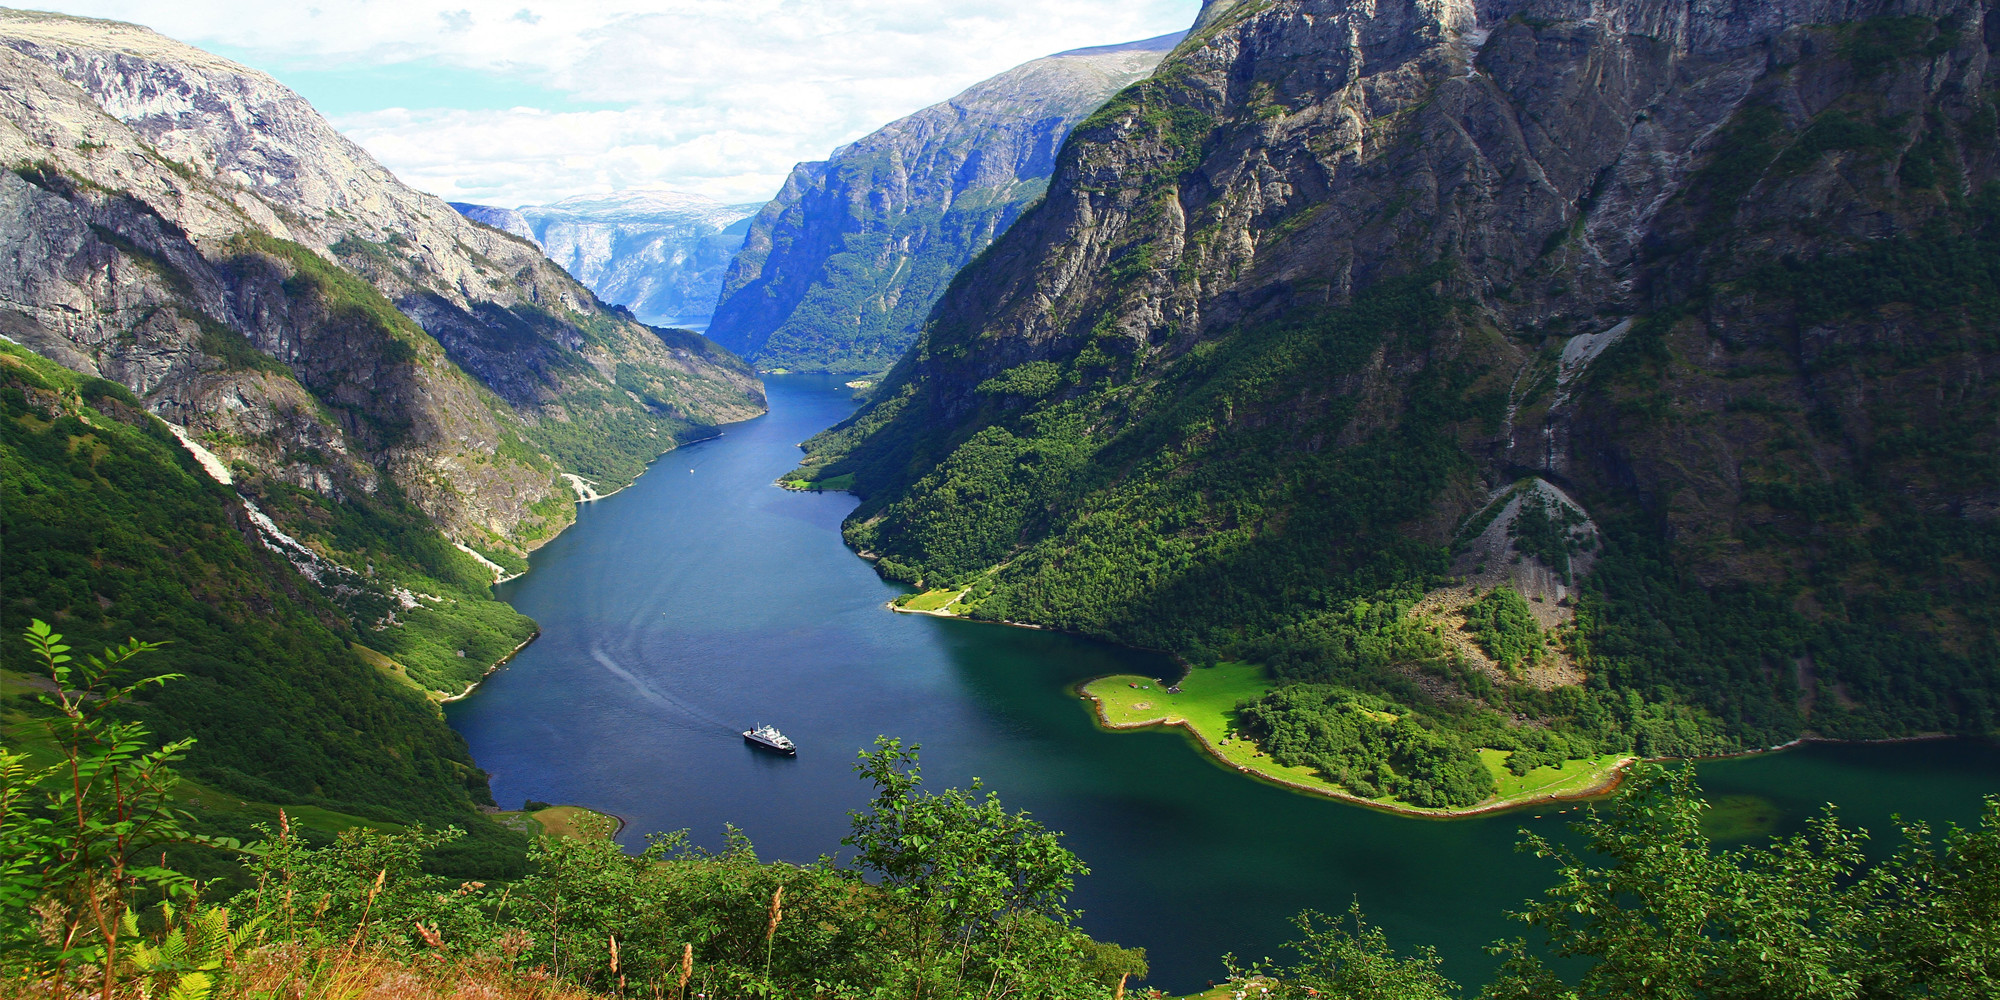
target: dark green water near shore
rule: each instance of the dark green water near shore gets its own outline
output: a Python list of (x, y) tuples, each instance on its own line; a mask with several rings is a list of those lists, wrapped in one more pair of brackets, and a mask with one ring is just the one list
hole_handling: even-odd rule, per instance
[[(1338, 913), (1353, 899), (1402, 946), (1434, 944), (1461, 983), (1482, 983), (1494, 968), (1482, 945), (1517, 932), (1501, 915), (1549, 884), (1548, 866), (1513, 850), (1522, 826), (1555, 835), (1570, 817), (1545, 810), (1450, 822), (1396, 817), (1261, 785), (1215, 766), (1176, 732), (1100, 732), (1071, 685), (1108, 672), (1167, 673), (1165, 658), (1056, 634), (890, 613), (883, 605), (899, 593), (842, 545), (838, 528), (852, 497), (789, 493), (770, 484), (796, 462), (796, 444), (852, 411), (849, 392), (828, 378), (767, 378), (772, 413), (664, 457), (633, 488), (586, 508), (576, 526), (536, 554), (530, 574), (499, 589), (502, 597), (541, 623), (544, 636), (448, 713), (508, 807), (527, 798), (591, 806), (625, 817), (629, 842), (652, 830), (693, 829), (698, 842), (719, 847), (726, 822), (744, 829), (765, 858), (805, 861), (835, 850), (868, 790), (850, 772), (856, 752), (884, 733), (922, 744), (925, 779), (938, 788), (980, 777), (1012, 807), (1032, 810), (1093, 867), (1072, 900), (1095, 936), (1149, 949), (1156, 986), (1181, 993), (1221, 976), (1220, 955), (1277, 956), (1290, 916), (1305, 906)], [(1958, 742), (1818, 747), (1700, 765), (1705, 787), (1730, 801), (1742, 829), (1794, 832), (1827, 801), (1892, 847), (1890, 813), (1936, 822), (1974, 822), (1982, 795), (2000, 791), (2000, 748)], [(795, 761), (753, 753), (736, 734), (757, 723), (777, 724), (802, 747)]]

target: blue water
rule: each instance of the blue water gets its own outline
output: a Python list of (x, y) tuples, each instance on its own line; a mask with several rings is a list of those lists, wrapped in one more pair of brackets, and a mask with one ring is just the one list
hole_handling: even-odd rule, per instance
[[(729, 427), (725, 436), (667, 454), (629, 490), (587, 507), (576, 526), (535, 554), (529, 575), (500, 588), (500, 595), (542, 624), (543, 636), (448, 714), (510, 808), (529, 798), (588, 806), (623, 816), (630, 844), (652, 830), (692, 829), (698, 842), (720, 847), (726, 822), (745, 830), (765, 858), (807, 861), (839, 849), (849, 810), (864, 806), (868, 790), (850, 771), (856, 752), (884, 733), (922, 744), (925, 779), (938, 787), (981, 778), (1012, 807), (1031, 809), (1093, 867), (1072, 899), (1093, 935), (1149, 949), (1155, 986), (1182, 993), (1221, 976), (1224, 951), (1247, 959), (1279, 954), (1290, 916), (1306, 906), (1339, 913), (1355, 898), (1399, 945), (1435, 944), (1454, 978), (1477, 984), (1493, 970), (1481, 945), (1518, 932), (1501, 914), (1548, 885), (1549, 866), (1513, 850), (1522, 826), (1556, 835), (1567, 817), (1526, 813), (1450, 822), (1395, 817), (1261, 785), (1216, 767), (1175, 732), (1100, 732), (1071, 685), (1108, 672), (1168, 673), (1164, 658), (1050, 633), (891, 613), (884, 605), (899, 593), (841, 544), (839, 523), (856, 501), (846, 495), (790, 493), (771, 484), (800, 457), (796, 444), (852, 412), (851, 394), (833, 379), (769, 377), (770, 415)], [(1975, 821), (1981, 793), (2000, 791), (2000, 750), (1962, 743), (1814, 749), (1703, 766), (1711, 790), (1763, 798), (1789, 831), (1829, 800), (1888, 841), (1890, 812), (1937, 821)], [(737, 733), (758, 723), (777, 724), (801, 746), (796, 760), (750, 751)]]

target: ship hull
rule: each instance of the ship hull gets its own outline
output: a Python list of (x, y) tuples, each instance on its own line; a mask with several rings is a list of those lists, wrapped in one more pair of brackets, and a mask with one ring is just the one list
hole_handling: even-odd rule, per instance
[(767, 752), (791, 757), (796, 755), (795, 748), (784, 746), (761, 738), (752, 733), (747, 732), (743, 734), (745, 742), (752, 747)]

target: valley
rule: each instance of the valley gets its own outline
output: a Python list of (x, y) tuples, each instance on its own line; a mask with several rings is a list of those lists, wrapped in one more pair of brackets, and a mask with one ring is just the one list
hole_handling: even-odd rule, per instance
[[(354, 28), (280, 52), (68, 14), (0, 9), (0, 864), (0, 995), (180, 1000), (607, 1000), (611, 997), (1245, 998), (1984, 997), (2000, 986), (2000, 176), (2000, 9), (1994, 0), (1203, 0), (1188, 29), (1086, 2), (1063, 16), (1140, 41), (1085, 47), (1016, 10), (834, 13), (831, 0), (767, 9), (355, 13)], [(392, 80), (464, 105), (405, 108)], [(280, 80), (334, 81), (327, 112)], [(312, 8), (227, 27), (257, 38)], [(770, 725), (793, 741), (758, 753), (744, 731)]]

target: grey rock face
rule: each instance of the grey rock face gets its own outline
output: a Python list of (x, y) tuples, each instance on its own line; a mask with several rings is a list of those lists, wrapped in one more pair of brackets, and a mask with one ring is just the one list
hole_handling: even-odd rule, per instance
[(573, 198), (548, 205), (523, 207), (520, 214), (549, 256), (606, 301), (630, 308), (642, 322), (660, 326), (706, 326), (713, 312), (726, 269), (741, 245), (758, 205), (725, 205), (706, 198), (670, 191), (634, 190), (610, 196)]
[(11, 337), (73, 368), (125, 383), (157, 414), (189, 428), (225, 461), (333, 502), (394, 487), (456, 541), (518, 554), (571, 519), (561, 470), (616, 482), (695, 427), (748, 416), (762, 408), (761, 390), (742, 363), (688, 335), (661, 335), (622, 318), (544, 257), (534, 243), (464, 219), (441, 201), (408, 188), (271, 78), (132, 25), (7, 10), (0, 13), (0, 155), (13, 170), (0, 176), (0, 304)]
[(1027, 63), (835, 151), (829, 161), (799, 164), (776, 199), (760, 211), (726, 276), (709, 335), (764, 367), (859, 372), (883, 371), (901, 356), (952, 277), (1043, 193), (1068, 131), (1117, 91), (1145, 77), (1182, 36), (1173, 35), (1129, 44), (1078, 50)]
[(486, 225), (526, 240), (536, 241), (535, 234), (530, 224), (520, 211), (514, 209), (459, 202), (448, 202), (450, 207), (472, 221)]
[[(2000, 12), (1990, 0), (1213, 0), (1188, 40), (1149, 81), (1118, 96), (1071, 136), (1045, 197), (950, 286), (917, 344), (854, 419), (815, 442), (802, 478), (852, 476), (862, 500), (848, 537), (906, 575), (964, 580), (993, 566), (997, 613), (1166, 643), (1136, 611), (1116, 621), (1095, 602), (1061, 603), (1102, 586), (1066, 555), (1095, 548), (1099, 565), (1181, 546), (1194, 553), (1233, 522), (1116, 504), (1161, 484), (1197, 482), (1249, 448), (1268, 461), (1258, 532), (1319, 566), (1322, 541), (1282, 532), (1341, 498), (1278, 472), (1412, 426), (1423, 378), (1462, 379), (1465, 410), (1444, 446), (1458, 471), (1438, 478), (1402, 534), (1442, 546), (1495, 489), (1535, 474), (1582, 503), (1656, 526), (1680, 568), (1702, 583), (1803, 579), (1816, 556), (1784, 489), (1877, 490), (1939, 517), (1991, 518), (1993, 481), (1957, 471), (1994, 453), (1998, 356), (1953, 296), (1973, 279), (1924, 284), (1943, 261), (1991, 251), (1991, 186), (2000, 181), (1993, 61), (2000, 52)], [(1327, 372), (1287, 362), (1323, 348), (1300, 330), (1331, 338), (1376, 294), (1401, 303), (1435, 294), (1443, 312), (1418, 348), (1383, 332)], [(1869, 288), (1787, 285), (1822, 264)], [(1232, 580), (1226, 552), (1185, 562), (1254, 593), (1260, 581)], [(1143, 608), (1174, 583), (1127, 583), (1123, 608)], [(974, 553), (967, 526), (992, 526)]]

